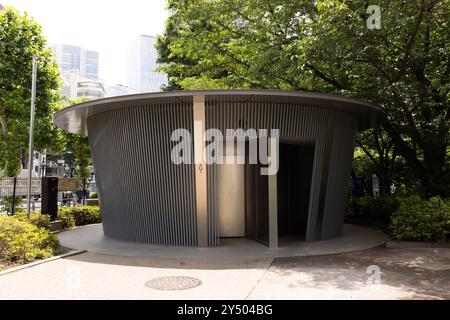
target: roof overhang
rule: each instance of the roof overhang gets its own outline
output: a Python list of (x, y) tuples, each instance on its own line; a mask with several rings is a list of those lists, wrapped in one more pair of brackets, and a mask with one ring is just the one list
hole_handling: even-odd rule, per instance
[(381, 109), (375, 105), (352, 98), (342, 96), (310, 92), (273, 91), (267, 90), (210, 90), (206, 91), (180, 91), (149, 93), (122, 96), (102, 99), (86, 102), (68, 107), (57, 112), (54, 117), (54, 122), (58, 127), (63, 129), (68, 132), (84, 135), (88, 135), (87, 124), (87, 119), (94, 115), (105, 112), (142, 105), (146, 102), (151, 101), (154, 103), (187, 103), (192, 102), (192, 96), (205, 96), (207, 103), (212, 101), (217, 102), (225, 102), (229, 101), (240, 102), (285, 103), (297, 103), (302, 106), (307, 106), (337, 110), (353, 114), (357, 116), (359, 121), (359, 130), (363, 130), (375, 126), (381, 117)]

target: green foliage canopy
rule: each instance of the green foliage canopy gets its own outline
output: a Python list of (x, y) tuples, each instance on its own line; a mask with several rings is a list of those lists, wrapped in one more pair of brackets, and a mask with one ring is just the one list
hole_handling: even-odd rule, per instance
[[(61, 152), (64, 152), (64, 159), (66, 160), (66, 164), (70, 166), (71, 175), (80, 178), (89, 178), (90, 174), (88, 167), (92, 162), (88, 138), (77, 134), (73, 134), (58, 128), (59, 132), (58, 145)], [(61, 109), (74, 104), (82, 103), (87, 101), (87, 97), (80, 97), (82, 98), (71, 99), (65, 98), (61, 100), (59, 107)]]
[(36, 150), (40, 151), (53, 148), (58, 136), (57, 130), (52, 121), (52, 117), (56, 109), (59, 98), (60, 78), (50, 50), (46, 48), (46, 40), (42, 34), (42, 27), (26, 14), (22, 15), (13, 8), (8, 8), (0, 12), (0, 170), (7, 176), (14, 176), (18, 174), (21, 168), (26, 165), (28, 143), (31, 90), (32, 56), (37, 54), (38, 60), (38, 68), (36, 106), (36, 114), (34, 143)]
[(450, 14), (450, 0), (380, 0), (375, 3), (381, 8), (381, 29), (369, 29), (367, 25), (369, 1), (361, 0), (169, 0), (168, 6), (171, 11), (165, 34), (158, 42), (159, 61), (165, 64), (161, 69), (169, 75), (170, 83), (167, 89), (259, 88), (263, 89), (306, 90), (335, 93), (360, 98), (381, 106), (385, 114), (384, 129), (395, 145), (396, 150), (413, 170), (427, 194), (450, 195), (450, 156), (448, 149), (450, 138), (449, 78), (450, 74), (450, 33), (448, 25)]

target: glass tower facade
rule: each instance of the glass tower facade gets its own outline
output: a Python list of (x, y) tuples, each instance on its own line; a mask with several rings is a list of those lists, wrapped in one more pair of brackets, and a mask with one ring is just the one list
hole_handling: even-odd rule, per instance
[(161, 87), (168, 83), (166, 75), (156, 72), (157, 65), (157, 51), (155, 47), (156, 41), (156, 37), (145, 35), (140, 35), (130, 46), (128, 50), (128, 87), (144, 92), (156, 92), (161, 91)]
[(55, 44), (51, 46), (53, 52), (54, 58), (58, 63), (61, 71), (67, 71), (78, 70), (81, 76), (91, 79), (99, 79), (99, 53), (96, 51), (87, 50), (80, 47), (63, 44)]

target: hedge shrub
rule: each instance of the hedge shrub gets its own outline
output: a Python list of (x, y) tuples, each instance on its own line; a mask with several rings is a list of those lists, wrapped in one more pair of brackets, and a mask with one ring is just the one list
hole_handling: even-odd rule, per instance
[(387, 226), (390, 222), (391, 216), (400, 206), (400, 201), (398, 197), (393, 196), (379, 197), (375, 198), (373, 197), (366, 196), (359, 198), (353, 198), (349, 200), (347, 209), (349, 212), (351, 214), (357, 218), (373, 220), (378, 221), (383, 223)]
[(50, 230), (50, 216), (48, 215), (44, 215), (39, 212), (32, 212), (30, 213), (30, 217), (27, 216), (26, 212), (22, 211), (17, 211), (13, 217), (18, 220), (31, 223), (39, 228), (44, 228), (48, 230)]
[(72, 228), (75, 226), (75, 221), (74, 217), (71, 213), (71, 211), (67, 210), (70, 208), (59, 208), (58, 210), (57, 219), (63, 221), (63, 229)]
[(61, 248), (57, 237), (44, 228), (40, 228), (28, 222), (10, 217), (0, 217), (0, 260), (10, 263), (26, 263), (38, 259), (46, 258), (61, 252)]
[(77, 207), (60, 208), (58, 211), (58, 219), (64, 221), (64, 228), (71, 228), (75, 226), (82, 226), (91, 224), (102, 223), (100, 212), (100, 208), (96, 206), (81, 206)]
[(399, 208), (396, 213), (392, 216), (391, 225), (391, 230), (398, 240), (427, 241), (447, 241), (450, 234), (450, 201), (444, 202), (440, 197), (433, 197), (428, 200), (422, 199), (418, 196), (412, 196), (402, 200)]

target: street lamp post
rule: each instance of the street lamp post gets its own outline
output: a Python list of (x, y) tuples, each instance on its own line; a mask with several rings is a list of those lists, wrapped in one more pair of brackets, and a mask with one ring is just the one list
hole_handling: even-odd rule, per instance
[(34, 127), (35, 109), (36, 89), (37, 67), (37, 57), (38, 56), (34, 55), (32, 65), (32, 81), (31, 104), (30, 116), (29, 135), (29, 159), (28, 163), (29, 169), (28, 175), (27, 196), (27, 216), (30, 217), (31, 205), (31, 184), (33, 165), (33, 149)]

